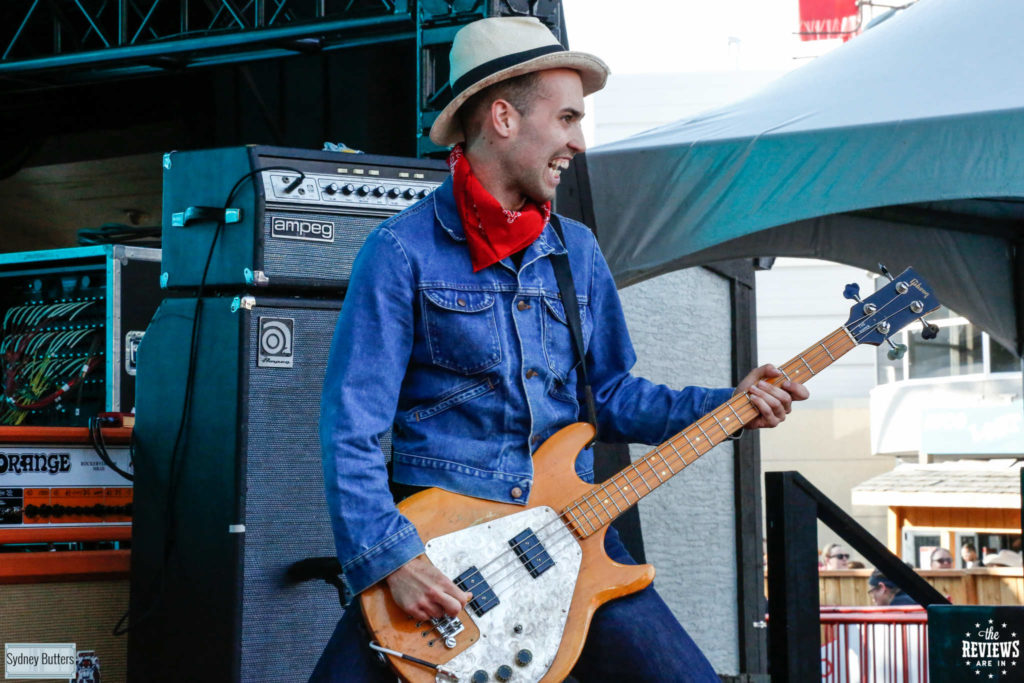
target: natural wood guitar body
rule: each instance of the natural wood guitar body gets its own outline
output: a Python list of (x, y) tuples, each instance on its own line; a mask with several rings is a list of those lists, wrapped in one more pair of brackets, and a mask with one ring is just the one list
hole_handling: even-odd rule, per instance
[[(598, 487), (580, 480), (573, 468), (577, 453), (593, 438), (593, 427), (585, 423), (576, 423), (562, 429), (545, 442), (534, 455), (534, 485), (527, 506), (499, 503), (434, 489), (421, 492), (403, 501), (398, 508), (416, 526), (423, 541), (542, 505), (560, 511)], [(610, 560), (603, 547), (606, 526), (598, 531), (580, 540), (582, 560), (562, 640), (553, 664), (540, 681), (560, 681), (568, 676), (582, 649), (591, 619), (596, 609), (609, 600), (639, 591), (651, 583), (655, 573), (652, 565), (623, 565)], [(401, 612), (392, 600), (384, 582), (380, 582), (360, 594), (363, 614), (369, 628), (382, 646), (443, 665), (475, 642), (473, 619), (465, 610), (458, 616), (466, 627), (455, 649), (427, 648), (416, 621)], [(390, 656), (391, 664), (405, 680), (415, 683), (434, 681), (436, 672), (426, 667)]]

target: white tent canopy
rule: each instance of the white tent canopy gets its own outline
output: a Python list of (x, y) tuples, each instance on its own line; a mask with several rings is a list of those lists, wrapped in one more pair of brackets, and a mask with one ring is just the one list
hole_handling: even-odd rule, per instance
[(1024, 277), (1024, 260), (1018, 262), (1017, 243), (1024, 231), (1024, 7), (1020, 0), (923, 0), (832, 52), (783, 77), (759, 93), (738, 103), (592, 150), (588, 155), (597, 226), (604, 252), (620, 285), (686, 266), (739, 257), (794, 256), (822, 258), (874, 270), (881, 261), (895, 274), (910, 264), (930, 282), (942, 302), (984, 328), (1007, 347), (1019, 351), (1017, 279)]

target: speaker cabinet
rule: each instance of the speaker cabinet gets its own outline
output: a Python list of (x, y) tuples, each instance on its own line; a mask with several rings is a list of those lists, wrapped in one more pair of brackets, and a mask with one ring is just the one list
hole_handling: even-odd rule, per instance
[[(324, 495), (317, 422), (322, 384), (340, 302), (243, 297), (165, 299), (156, 314), (139, 349), (137, 436), (129, 637), (129, 681), (306, 681), (342, 612), (337, 591), (322, 581), (291, 582), (286, 570), (298, 560), (336, 555)], [(198, 310), (199, 323), (191, 405), (185, 411), (185, 389), (193, 321)]]

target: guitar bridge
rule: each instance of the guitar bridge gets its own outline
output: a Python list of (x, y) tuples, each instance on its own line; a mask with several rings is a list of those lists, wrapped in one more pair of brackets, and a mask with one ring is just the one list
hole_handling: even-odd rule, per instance
[(460, 619), (446, 616), (441, 618), (431, 618), (431, 622), (443, 641), (446, 647), (450, 649), (456, 647), (456, 641), (455, 636), (464, 630), (464, 626)]

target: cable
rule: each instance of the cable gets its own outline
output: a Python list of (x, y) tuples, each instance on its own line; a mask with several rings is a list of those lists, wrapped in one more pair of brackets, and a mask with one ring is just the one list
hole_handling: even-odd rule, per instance
[(209, 269), (217, 242), (225, 225), (224, 213), (229, 209), (236, 193), (245, 181), (263, 172), (283, 170), (298, 174), (299, 178), (293, 184), (296, 188), (306, 176), (302, 171), (289, 166), (268, 166), (252, 170), (239, 178), (233, 185), (224, 202), (222, 211), (213, 235), (197, 290), (191, 331), (185, 384), (181, 415), (172, 448), (168, 471), (168, 484), (166, 501), (163, 557), (159, 572), (155, 578), (156, 584), (155, 597), (144, 613), (140, 616), (135, 624), (124, 625), (131, 611), (126, 612), (111, 631), (116, 636), (123, 635), (136, 626), (143, 623), (153, 615), (163, 596), (167, 571), (176, 542), (175, 529), (176, 498), (181, 476), (184, 471), (187, 441), (187, 426), (191, 416), (192, 398), (194, 386), (196, 359), (198, 352), (199, 329), (203, 306), (203, 296)]
[(129, 481), (134, 481), (134, 476), (130, 473), (123, 470), (114, 463), (107, 450), (100, 423), (101, 418), (97, 417), (92, 417), (89, 421), (89, 431), (92, 444), (95, 451), (107, 466), (121, 476)]

